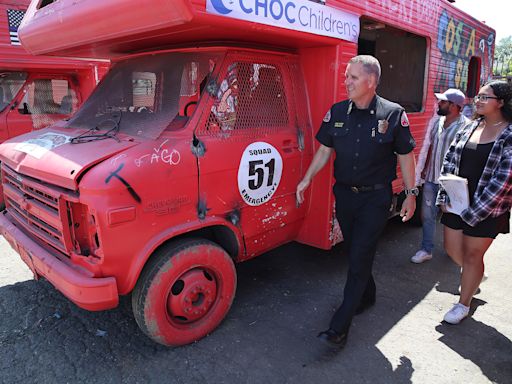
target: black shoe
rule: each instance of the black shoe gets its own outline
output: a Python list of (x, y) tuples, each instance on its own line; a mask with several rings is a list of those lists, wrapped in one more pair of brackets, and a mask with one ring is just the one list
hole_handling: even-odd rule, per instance
[(362, 313), (371, 307), (375, 304), (375, 299), (371, 300), (364, 300), (360, 303), (355, 312), (355, 315), (358, 315)]
[(330, 328), (327, 330), (319, 333), (317, 337), (324, 343), (331, 347), (336, 347), (334, 348), (342, 349), (345, 345), (347, 341), (348, 333), (343, 333), (341, 334)]

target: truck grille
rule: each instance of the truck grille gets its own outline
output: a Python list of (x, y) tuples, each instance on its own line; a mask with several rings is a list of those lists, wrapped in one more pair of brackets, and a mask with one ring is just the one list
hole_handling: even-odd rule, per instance
[(61, 188), (44, 184), (30, 177), (19, 174), (4, 164), (2, 164), (2, 182), (6, 207), (8, 211), (17, 224), (30, 234), (63, 253), (68, 255), (72, 248), (72, 240), (70, 235), (68, 202), (77, 200), (72, 192)]

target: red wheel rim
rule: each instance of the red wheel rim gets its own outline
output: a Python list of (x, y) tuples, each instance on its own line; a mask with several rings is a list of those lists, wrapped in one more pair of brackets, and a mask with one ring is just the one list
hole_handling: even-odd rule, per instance
[(217, 297), (217, 282), (213, 275), (207, 270), (200, 268), (194, 268), (183, 273), (173, 284), (168, 294), (167, 301), (167, 311), (170, 321), (180, 324), (188, 324), (199, 320), (208, 314), (215, 302)]

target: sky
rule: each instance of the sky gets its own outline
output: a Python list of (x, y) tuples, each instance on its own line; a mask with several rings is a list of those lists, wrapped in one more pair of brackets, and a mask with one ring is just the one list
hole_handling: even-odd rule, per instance
[(496, 30), (496, 43), (508, 36), (512, 36), (512, 0), (457, 0), (452, 4), (474, 17), (476, 19), (484, 22), (491, 27)]

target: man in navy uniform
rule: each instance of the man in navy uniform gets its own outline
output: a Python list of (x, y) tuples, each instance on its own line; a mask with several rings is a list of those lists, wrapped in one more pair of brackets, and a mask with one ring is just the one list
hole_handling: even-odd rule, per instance
[(400, 211), (403, 221), (409, 220), (414, 214), (418, 190), (414, 185), (415, 178), (414, 141), (411, 135), (407, 115), (402, 107), (375, 94), (381, 74), (379, 61), (372, 56), (361, 55), (352, 58), (348, 64), (345, 75), (345, 83), (349, 99), (335, 104), (327, 111), (316, 137), (320, 145), (302, 181), (298, 184), (296, 195), (299, 205), (304, 199), (304, 193), (313, 178), (329, 160), (331, 154), (335, 152), (334, 174), (336, 182), (333, 188), (336, 200), (336, 215), (341, 227), (349, 259), (349, 269), (344, 291), (344, 300), (332, 318), (329, 328), (317, 336), (329, 345), (341, 348), (345, 345), (352, 318), (374, 304), (376, 297), (376, 288), (372, 273), (372, 267), (378, 239), (389, 217), (392, 204), (392, 182), (396, 177), (397, 157), (400, 165), (405, 186), (406, 197)]

